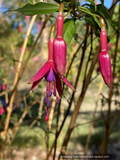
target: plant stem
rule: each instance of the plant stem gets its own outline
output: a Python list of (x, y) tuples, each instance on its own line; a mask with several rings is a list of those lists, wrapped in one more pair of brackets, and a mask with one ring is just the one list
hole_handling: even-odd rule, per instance
[[(109, 135), (109, 127), (110, 123), (109, 125), (110, 121), (109, 120), (111, 108), (111, 101), (113, 94), (113, 89), (109, 91), (111, 92), (109, 94), (108, 109), (107, 115), (106, 126), (105, 138), (104, 145), (104, 154), (108, 153), (107, 152), (107, 147)], [(113, 82), (115, 78), (115, 72), (116, 64), (116, 60), (118, 47), (119, 33), (119, 28), (117, 29), (116, 42), (115, 47), (115, 51), (113, 59)], [(119, 6), (119, 16), (120, 14), (120, 4)], [(120, 19), (118, 19), (118, 24), (120, 24)]]
[(7, 116), (4, 129), (5, 134), (5, 138), (2, 143), (2, 152), (1, 156), (3, 159), (5, 145), (6, 141), (7, 131), (9, 126), (10, 118), (12, 112), (12, 108), (15, 94), (17, 86), (19, 81), (18, 82), (19, 76), (19, 75), (23, 59), (23, 58), (27, 44), (28, 38), (31, 32), (32, 27), (34, 22), (36, 18), (36, 16), (33, 16), (28, 30), (26, 36), (23, 46), (22, 52), (20, 56), (19, 61), (17, 68), (17, 70), (14, 80), (14, 86), (11, 94), (9, 103), (9, 107), (7, 107)]

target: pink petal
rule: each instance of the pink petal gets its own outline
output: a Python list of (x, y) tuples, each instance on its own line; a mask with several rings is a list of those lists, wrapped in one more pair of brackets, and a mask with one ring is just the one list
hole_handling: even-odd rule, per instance
[(76, 92), (76, 90), (75, 89), (67, 79), (65, 76), (62, 80), (74, 91)]
[(56, 78), (57, 76), (56, 81), (56, 87), (60, 97), (62, 96), (62, 87), (61, 80), (57, 75)]
[(30, 91), (31, 91), (39, 84), (42, 79), (42, 77), (40, 80), (33, 82), (32, 86)]
[(35, 75), (29, 80), (28, 84), (31, 84), (37, 81), (38, 81), (43, 78), (48, 71), (49, 71), (51, 66), (50, 63), (46, 62), (48, 63), (45, 63), (43, 67), (35, 74), (37, 75)]

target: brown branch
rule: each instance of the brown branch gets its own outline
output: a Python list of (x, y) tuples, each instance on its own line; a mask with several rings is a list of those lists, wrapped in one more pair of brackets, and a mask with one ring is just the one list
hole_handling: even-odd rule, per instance
[[(113, 90), (114, 89), (110, 90), (108, 102), (108, 109), (106, 123), (106, 130), (105, 134), (104, 149), (104, 154), (108, 153), (107, 152), (107, 147), (109, 135), (109, 124), (110, 126), (109, 122), (110, 124), (109, 116), (110, 118), (111, 106), (111, 101), (113, 94)], [(116, 42), (115, 47), (115, 51), (113, 59), (113, 82), (115, 78), (115, 72), (116, 64), (116, 60), (118, 47), (119, 33), (119, 28), (117, 29)], [(120, 14), (120, 4), (119, 6), (119, 16)], [(120, 24), (120, 19), (118, 19), (118, 24)]]
[[(80, 96), (77, 103), (77, 105), (75, 107), (74, 112), (73, 112), (69, 126), (69, 127), (66, 134), (62, 145), (61, 152), (60, 154), (65, 154), (68, 142), (73, 129), (72, 129), (76, 120), (78, 112), (79, 112), (79, 105), (81, 98)], [(86, 39), (84, 44), (83, 51), (83, 55), (85, 55), (86, 47), (87, 43), (87, 39), (85, 38)], [(88, 35), (89, 27), (87, 24), (86, 33), (85, 37)], [(81, 59), (81, 60), (83, 64), (83, 59)], [(85, 56), (81, 57), (84, 58), (84, 57)]]
[[(60, 134), (64, 124), (69, 113), (72, 103), (74, 98), (75, 92), (73, 92), (71, 98), (68, 108), (65, 115), (62, 123), (58, 132), (56, 136), (56, 140), (58, 138), (59, 134)], [(80, 44), (74, 55), (72, 60), (71, 61), (70, 66), (69, 64), (68, 70), (66, 76), (67, 78), (70, 69), (74, 60), (74, 59), (79, 51), (82, 45), (88, 37), (89, 36), (89, 32), (86, 37), (85, 35), (85, 37), (84, 41)], [(76, 89), (78, 82), (82, 67), (84, 56), (83, 52), (81, 58), (81, 63), (79, 64), (77, 76), (74, 88)], [(55, 141), (54, 141), (50, 150), (46, 158), (46, 160), (48, 160), (49, 157), (52, 151), (52, 149), (53, 149), (55, 145)], [(60, 108), (61, 103), (61, 99), (59, 105)], [(63, 85), (63, 91), (64, 89), (64, 83)]]
[(11, 95), (9, 103), (9, 107), (7, 107), (7, 116), (4, 129), (5, 133), (5, 138), (2, 143), (2, 151), (1, 158), (3, 158), (3, 154), (5, 146), (6, 140), (7, 131), (9, 126), (10, 117), (12, 112), (12, 107), (13, 103), (16, 90), (18, 82), (20, 69), (22, 64), (23, 58), (25, 51), (25, 49), (27, 45), (28, 38), (30, 34), (33, 24), (36, 18), (36, 16), (32, 16), (34, 17), (32, 19), (28, 30), (26, 36), (23, 46), (23, 49), (19, 59), (19, 64), (18, 62), (17, 70), (14, 80), (14, 85)]
[[(10, 117), (12, 112), (12, 107), (15, 94), (15, 93), (18, 83), (20, 80), (23, 74), (29, 60), (29, 58), (30, 58), (33, 51), (36, 45), (38, 40), (42, 33), (43, 28), (44, 29), (47, 22), (51, 15), (51, 13), (44, 22), (41, 30), (38, 36), (31, 49), (30, 53), (27, 58), (23, 66), (22, 67), (22, 63), (20, 62), (22, 62), (25, 51), (25, 50), (27, 43), (28, 37), (32, 28), (32, 26), (35, 20), (36, 16), (33, 16), (28, 30), (27, 33), (26, 38), (23, 45), (23, 49), (19, 60), (20, 63), (18, 65), (17, 71), (14, 82), (14, 87), (11, 94), (10, 101), (8, 109), (6, 121), (4, 130), (5, 132), (5, 136), (6, 138), (8, 128), (9, 126)], [(3, 157), (3, 153), (5, 145), (6, 139), (4, 139), (2, 145), (2, 152), (1, 156)]]

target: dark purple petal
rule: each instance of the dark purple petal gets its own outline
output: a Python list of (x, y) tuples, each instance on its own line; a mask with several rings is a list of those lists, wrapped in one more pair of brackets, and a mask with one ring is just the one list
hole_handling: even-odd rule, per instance
[(51, 104), (50, 100), (47, 100), (47, 107), (50, 107), (51, 105)]
[(49, 92), (49, 97), (53, 96), (52, 95), (52, 91)]
[(48, 100), (46, 96), (44, 100), (47, 105), (47, 100)]
[(54, 73), (52, 67), (51, 68), (48, 73), (47, 76), (46, 80), (49, 81), (54, 81)]

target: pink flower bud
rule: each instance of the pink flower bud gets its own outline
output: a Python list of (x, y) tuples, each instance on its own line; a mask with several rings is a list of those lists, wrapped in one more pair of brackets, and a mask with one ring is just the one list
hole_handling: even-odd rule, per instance
[(41, 22), (42, 21), (38, 22), (38, 32), (40, 32), (41, 28)]
[(4, 90), (6, 89), (6, 85), (3, 84), (2, 87), (3, 91)]
[(112, 88), (113, 80), (112, 73), (111, 64), (110, 57), (107, 51), (107, 34), (105, 28), (105, 24), (103, 19), (100, 19), (102, 29), (100, 35), (101, 47), (101, 51), (99, 55), (99, 61), (101, 72), (102, 75), (105, 82), (108, 86), (108, 88), (109, 86), (111, 90)]
[(39, 59), (38, 57), (34, 57), (33, 59), (36, 63)]
[(112, 86), (113, 80), (111, 66), (110, 57), (108, 53), (106, 52), (108, 51), (101, 51), (99, 55), (99, 61), (101, 72), (102, 75), (105, 82), (108, 86), (108, 88), (109, 86), (111, 90), (112, 88)]
[(1, 116), (4, 112), (3, 106), (1, 107), (0, 108), (0, 114)]
[(60, 78), (63, 78), (66, 71), (66, 56), (67, 46), (65, 41), (64, 40), (62, 35), (63, 31), (63, 15), (61, 14), (59, 14), (57, 18), (57, 37), (54, 43), (54, 61), (57, 73), (62, 77)]
[(22, 33), (22, 27), (23, 26), (19, 25), (19, 32)]

